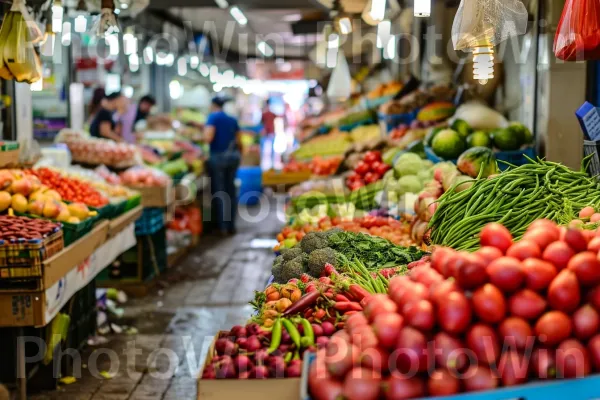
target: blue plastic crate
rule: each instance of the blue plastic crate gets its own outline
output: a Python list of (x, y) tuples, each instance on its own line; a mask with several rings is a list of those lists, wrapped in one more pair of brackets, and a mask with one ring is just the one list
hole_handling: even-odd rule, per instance
[[(422, 398), (432, 400), (438, 399), (449, 400), (507, 400), (511, 399), (528, 400), (550, 400), (554, 399), (587, 400), (597, 399), (600, 395), (600, 375), (595, 375), (584, 378), (578, 379), (559, 380), (544, 382), (533, 382), (528, 384), (503, 388), (499, 388), (495, 390), (463, 394), (451, 396)], [(301, 380), (300, 391), (300, 400), (311, 400), (308, 389), (308, 372), (310, 365), (315, 359), (315, 353), (311, 353), (307, 351), (304, 355), (303, 371)]]
[(142, 215), (135, 223), (135, 232), (136, 236), (151, 235), (157, 232), (165, 226), (164, 213), (161, 208), (144, 208)]
[(402, 124), (410, 125), (417, 117), (419, 109), (409, 113), (401, 114), (390, 115), (379, 113), (378, 116), (381, 121), (385, 121), (387, 127), (387, 131), (390, 132), (395, 128)]
[[(497, 160), (505, 161), (517, 166), (523, 165), (529, 162), (525, 156), (535, 159), (536, 155), (535, 149), (531, 146), (526, 148), (512, 151), (503, 151), (495, 152), (494, 154)], [(436, 155), (429, 146), (425, 146), (425, 151), (427, 159), (435, 163), (449, 161), (455, 164), (457, 163), (457, 159), (445, 160)], [(507, 169), (508, 165), (498, 162), (498, 167), (503, 171)]]

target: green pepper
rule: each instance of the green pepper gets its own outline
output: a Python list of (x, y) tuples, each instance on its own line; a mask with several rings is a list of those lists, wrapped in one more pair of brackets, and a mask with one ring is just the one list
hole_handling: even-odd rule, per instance
[(282, 323), (281, 319), (277, 319), (274, 324), (273, 327), (271, 337), (271, 343), (269, 348), (268, 349), (268, 353), (270, 354), (276, 350), (277, 350), (281, 342), (282, 332)]
[(300, 322), (303, 328), (304, 333), (304, 337), (301, 340), (302, 345), (303, 347), (307, 347), (314, 346), (315, 342), (314, 332), (311, 324), (307, 319), (301, 318)]
[(286, 364), (290, 362), (291, 361), (294, 354), (291, 352), (287, 352), (285, 356), (284, 360)]
[(291, 339), (298, 349), (301, 345), (300, 342), (301, 340), (299, 332), (296, 328), (292, 322), (286, 319), (283, 319), (282, 322), (283, 325), (289, 334)]

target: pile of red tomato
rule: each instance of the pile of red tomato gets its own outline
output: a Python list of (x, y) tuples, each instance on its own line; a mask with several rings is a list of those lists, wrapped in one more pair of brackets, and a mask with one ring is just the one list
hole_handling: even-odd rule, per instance
[(357, 190), (364, 186), (375, 182), (381, 179), (383, 176), (391, 167), (382, 162), (381, 152), (377, 151), (367, 151), (364, 155), (361, 161), (359, 161), (351, 174), (347, 177), (346, 182), (347, 187), (352, 190)]
[(292, 160), (285, 165), (283, 169), (284, 172), (295, 172), (310, 171), (313, 175), (324, 176), (328, 176), (334, 174), (337, 170), (342, 160), (342, 157), (331, 157), (325, 159), (319, 156), (315, 156), (310, 162), (303, 162), (295, 160)]
[(90, 206), (100, 208), (108, 204), (108, 199), (87, 183), (77, 179), (66, 177), (57, 172), (47, 168), (38, 168), (27, 172), (38, 177), (41, 183), (57, 191), (61, 196), (63, 200), (74, 202), (80, 202)]

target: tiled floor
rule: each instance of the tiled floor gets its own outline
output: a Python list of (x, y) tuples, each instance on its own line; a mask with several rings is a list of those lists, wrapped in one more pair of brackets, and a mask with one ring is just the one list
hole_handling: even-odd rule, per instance
[[(272, 205), (271, 212), (259, 221), (248, 222), (240, 221), (238, 235), (226, 238), (203, 237), (199, 246), (182, 264), (161, 277), (162, 289), (147, 298), (130, 300), (125, 308), (126, 312), (122, 322), (138, 328), (138, 335), (110, 335), (110, 343), (97, 347), (88, 347), (81, 355), (81, 375), (75, 367), (76, 382), (69, 385), (63, 385), (56, 391), (31, 394), (30, 399), (41, 400), (50, 399), (113, 400), (178, 399), (196, 399), (196, 379), (208, 346), (217, 331), (245, 321), (252, 312), (247, 302), (252, 299), (254, 291), (263, 289), (269, 276), (273, 256), (271, 250), (266, 248), (251, 248), (251, 241), (256, 238), (273, 239), (282, 225), (281, 216)], [(109, 380), (100, 375), (106, 372), (114, 376)], [(241, 213), (251, 214), (254, 210), (240, 209)]]

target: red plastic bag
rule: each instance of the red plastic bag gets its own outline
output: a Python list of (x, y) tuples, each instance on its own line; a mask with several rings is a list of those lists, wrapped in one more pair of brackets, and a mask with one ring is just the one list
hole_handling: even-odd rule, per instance
[(578, 61), (600, 59), (600, 0), (567, 0), (558, 26), (554, 42), (554, 46), (553, 50), (557, 58), (566, 61)]

